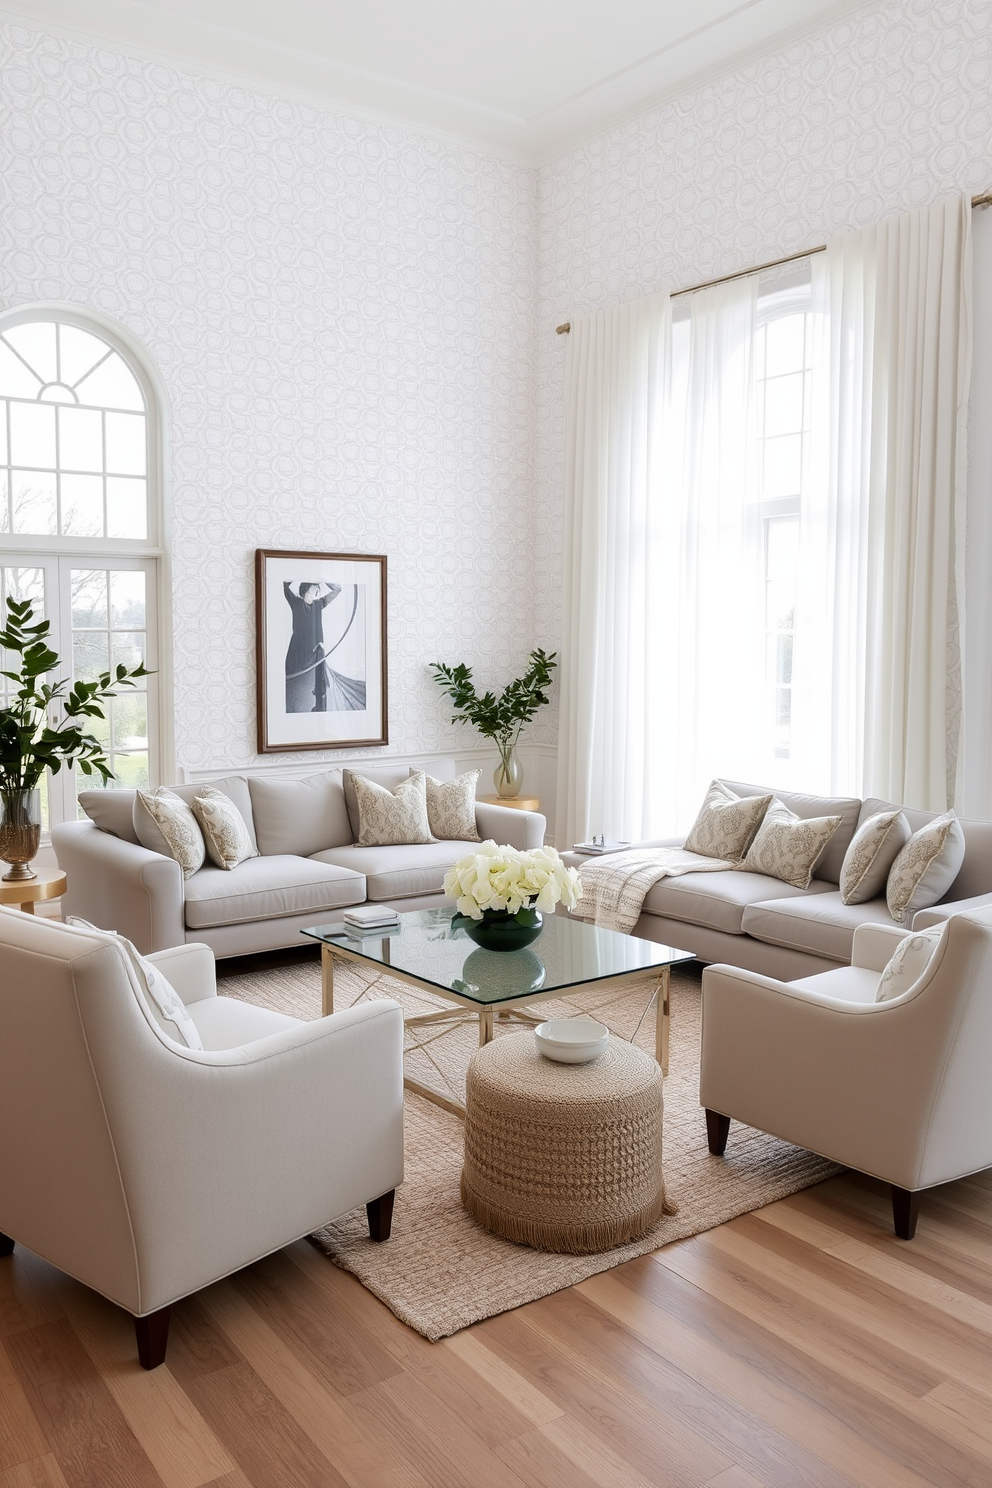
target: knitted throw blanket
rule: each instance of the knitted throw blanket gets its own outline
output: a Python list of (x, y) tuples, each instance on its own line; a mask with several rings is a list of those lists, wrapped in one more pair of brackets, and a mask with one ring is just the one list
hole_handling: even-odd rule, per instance
[(692, 872), (712, 872), (731, 869), (738, 865), (729, 861), (710, 858), (679, 848), (655, 847), (606, 855), (580, 870), (580, 897), (574, 914), (594, 921), (595, 925), (625, 933), (630, 933), (641, 913), (645, 897), (654, 884), (665, 878), (679, 876)]

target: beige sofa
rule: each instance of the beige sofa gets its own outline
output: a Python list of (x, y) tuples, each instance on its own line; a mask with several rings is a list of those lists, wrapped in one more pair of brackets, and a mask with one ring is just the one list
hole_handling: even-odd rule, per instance
[[(298, 945), (302, 928), (337, 918), (344, 908), (369, 901), (390, 904), (402, 910), (443, 905), (442, 882), (448, 867), (476, 845), (469, 841), (447, 840), (415, 845), (357, 847), (340, 768), (297, 777), (233, 776), (209, 782), (236, 802), (259, 854), (229, 871), (207, 864), (185, 882), (177, 862), (141, 843), (132, 820), (134, 791), (84, 791), (79, 798), (90, 819), (54, 827), (52, 837), (55, 853), (69, 883), (62, 911), (124, 934), (145, 954), (190, 941), (205, 942), (221, 958)], [(541, 814), (477, 802), (476, 823), (480, 836), (525, 849), (543, 845), (546, 819)], [(360, 772), (391, 790), (408, 776), (410, 766), (376, 765)], [(454, 760), (430, 760), (423, 765), (436, 780), (454, 779)], [(189, 801), (201, 786), (175, 786), (176, 792)]]
[[(830, 840), (809, 887), (803, 890), (766, 875), (738, 870), (692, 874), (660, 881), (650, 890), (632, 935), (691, 951), (704, 963), (727, 963), (782, 980), (794, 980), (850, 964), (855, 930), (863, 923), (894, 925), (884, 898), (845, 907), (838, 887), (843, 857), (858, 826), (870, 816), (895, 804), (878, 799), (837, 798), (794, 793), (728, 780), (723, 783), (740, 796), (773, 793), (801, 818), (840, 814), (842, 822)], [(955, 883), (937, 906), (919, 912), (904, 931), (936, 923), (956, 911), (992, 905), (992, 823), (962, 820), (967, 850)], [(912, 830), (917, 830), (938, 814), (903, 808)], [(566, 860), (580, 869), (594, 860), (569, 853)], [(678, 836), (653, 845), (681, 846), (684, 839)]]

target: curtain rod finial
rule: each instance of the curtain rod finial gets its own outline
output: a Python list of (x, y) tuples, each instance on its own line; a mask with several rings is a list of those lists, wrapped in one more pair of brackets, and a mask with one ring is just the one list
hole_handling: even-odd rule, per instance
[(571, 329), (571, 323), (566, 321), (556, 327), (556, 333), (560, 335), (569, 333)]

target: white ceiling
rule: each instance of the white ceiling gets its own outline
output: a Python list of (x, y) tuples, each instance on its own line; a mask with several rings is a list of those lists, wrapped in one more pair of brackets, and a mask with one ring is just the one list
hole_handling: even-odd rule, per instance
[(869, 3), (873, 0), (697, 0), (687, 7), (684, 0), (502, 0), (484, 5), (473, 0), (172, 0), (0, 0), (2, 11), (65, 34), (100, 38), (144, 55), (171, 58), (212, 73), (242, 77), (345, 108), (388, 117), (479, 144), (489, 151), (527, 161), (543, 161), (603, 128), (693, 84)]

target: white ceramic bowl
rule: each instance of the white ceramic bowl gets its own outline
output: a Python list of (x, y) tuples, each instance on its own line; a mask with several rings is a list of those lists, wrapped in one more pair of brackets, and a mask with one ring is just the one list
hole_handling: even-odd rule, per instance
[(578, 1064), (589, 1062), (601, 1055), (607, 1047), (609, 1039), (609, 1029), (603, 1024), (587, 1018), (548, 1019), (535, 1029), (535, 1039), (540, 1053), (556, 1062)]

